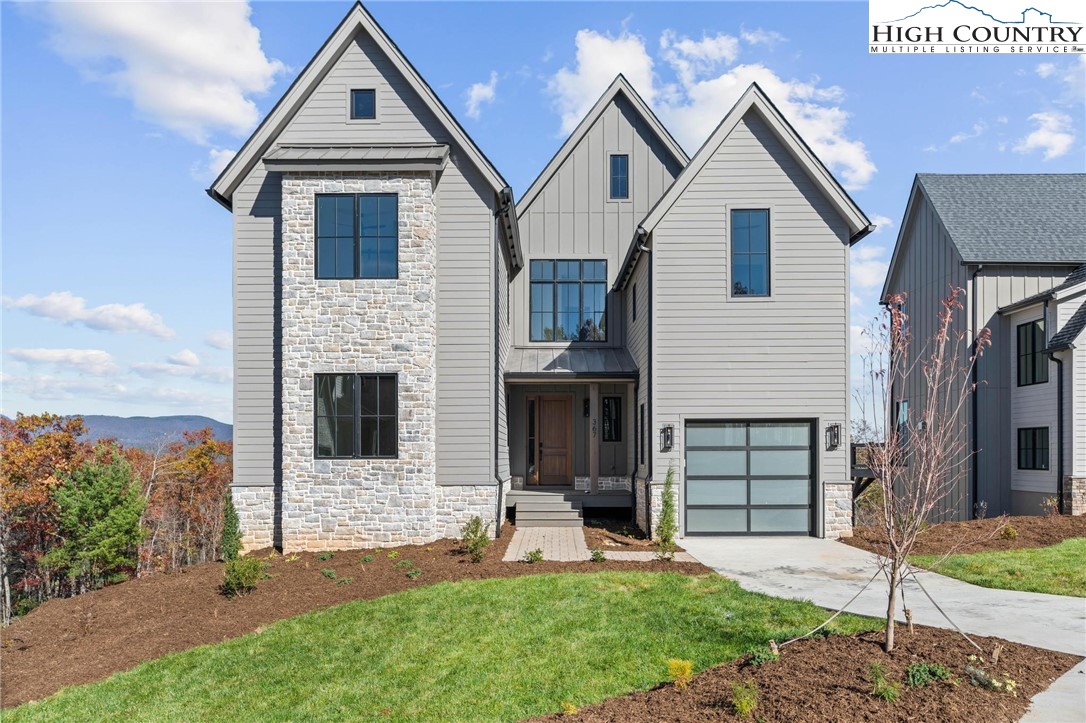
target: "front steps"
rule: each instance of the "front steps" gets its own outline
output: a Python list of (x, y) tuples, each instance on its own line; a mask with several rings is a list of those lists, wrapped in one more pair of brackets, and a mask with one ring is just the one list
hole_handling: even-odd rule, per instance
[(521, 527), (583, 527), (583, 507), (580, 501), (568, 499), (561, 491), (512, 490), (506, 497), (506, 506), (515, 508), (516, 526)]

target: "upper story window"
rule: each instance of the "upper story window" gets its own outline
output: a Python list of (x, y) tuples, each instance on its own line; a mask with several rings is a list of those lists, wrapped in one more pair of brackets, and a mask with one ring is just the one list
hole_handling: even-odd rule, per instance
[(398, 273), (398, 202), (396, 194), (328, 194), (316, 196), (316, 277), (320, 279), (371, 279), (396, 278)]
[(610, 159), (610, 199), (629, 199), (629, 156), (625, 154), (611, 154)]
[(1048, 360), (1043, 351), (1046, 345), (1044, 325), (1044, 320), (1038, 320), (1019, 325), (1017, 329), (1017, 358), (1018, 362), (1017, 381), (1018, 386), (1023, 386), (1048, 382)]
[(315, 378), (314, 434), (315, 442), (315, 457), (320, 458), (396, 458), (398, 453), (398, 403), (397, 376), (393, 374), (317, 374)]
[(637, 285), (635, 282), (632, 286), (632, 291), (631, 295), (632, 303), (632, 320), (635, 321), (637, 320)]
[(1037, 427), (1035, 428), (1018, 428), (1018, 455), (1017, 468), (1024, 470), (1049, 470), (1049, 427)]
[(350, 91), (350, 119), (361, 120), (375, 119), (376, 115), (376, 92), (372, 89), (355, 89)]
[(769, 209), (756, 209), (754, 210), (731, 210), (731, 245), (732, 296), (770, 296), (769, 213)]
[(606, 340), (607, 261), (586, 260), (532, 260), (530, 267), (530, 341), (578, 341), (601, 342)]

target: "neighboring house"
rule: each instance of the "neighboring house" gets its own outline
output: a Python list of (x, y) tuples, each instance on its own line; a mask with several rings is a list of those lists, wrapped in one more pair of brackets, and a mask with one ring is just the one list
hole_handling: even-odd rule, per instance
[(364, 8), (357, 4), (208, 191), (234, 215), (235, 447), (233, 494), (248, 547), (276, 544), (290, 550), (424, 542), (456, 534), (474, 514), (492, 525), (513, 509), (521, 524), (579, 524), (582, 507), (624, 508), (646, 530), (657, 522), (663, 480), (674, 467), (682, 534), (847, 534), (851, 524), (848, 442), (849, 247), (874, 228), (756, 85), (751, 87), (691, 160), (623, 77), (616, 79), (517, 204), (503, 178)]
[[(1058, 498), (1065, 514), (1086, 513), (1086, 350), (1082, 349), (1086, 335), (1086, 174), (1017, 175), (1013, 174), (919, 174), (915, 179), (883, 290), (884, 303), (894, 294), (905, 293), (910, 332), (917, 350), (932, 336), (941, 301), (954, 287), (965, 290), (965, 308), (957, 313), (956, 330), (965, 334), (965, 344), (972, 345), (978, 329), (989, 328), (992, 344), (976, 365), (976, 393), (959, 421), (967, 447), (966, 472), (956, 490), (937, 511), (942, 519), (965, 519), (984, 514), (1040, 514), (1045, 498)], [(917, 374), (893, 394), (898, 417), (924, 403), (924, 385)]]

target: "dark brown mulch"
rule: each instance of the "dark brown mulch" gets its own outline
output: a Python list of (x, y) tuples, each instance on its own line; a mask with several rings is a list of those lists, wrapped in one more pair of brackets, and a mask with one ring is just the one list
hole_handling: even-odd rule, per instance
[[(653, 690), (626, 695), (582, 708), (576, 715), (553, 714), (537, 720), (579, 720), (592, 722), (743, 720), (812, 722), (893, 721), (1017, 721), (1028, 707), (1030, 698), (1043, 690), (1080, 659), (1076, 657), (990, 638), (973, 637), (984, 650), (982, 668), (1017, 683), (1017, 697), (971, 685), (965, 671), (968, 656), (978, 652), (956, 632), (918, 626), (912, 635), (899, 628), (895, 650), (887, 656), (882, 650), (883, 633), (865, 633), (852, 636), (839, 635), (796, 642), (782, 650), (781, 659), (755, 666), (748, 663), (749, 657), (709, 669), (694, 677), (686, 691), (667, 683)], [(950, 669), (958, 684), (939, 683), (914, 689), (904, 684), (906, 666), (915, 662), (940, 663)], [(871, 695), (870, 664), (881, 661), (890, 681), (902, 682), (900, 698), (892, 704)], [(733, 685), (752, 680), (756, 683), (759, 701), (750, 719), (736, 715), (733, 705)], [(996, 644), (1004, 645), (997, 665), (990, 664), (990, 654)]]
[[(589, 518), (584, 520), (584, 532), (588, 549), (601, 549), (605, 551), (647, 551), (651, 552), (656, 550), (656, 544), (638, 528), (631, 523), (607, 518)], [(682, 547), (676, 547), (676, 551), (682, 551)]]
[[(3, 676), (0, 682), (0, 702), (5, 708), (50, 695), (63, 687), (95, 681), (167, 654), (244, 635), (275, 621), (352, 600), (373, 598), (442, 581), (507, 577), (544, 573), (611, 570), (670, 571), (699, 576), (712, 571), (698, 563), (660, 562), (505, 563), (501, 561), (514, 530), (506, 524), (499, 539), (491, 544), (482, 563), (473, 564), (461, 553), (456, 540), (441, 540), (430, 545), (389, 548), (380, 552), (357, 550), (337, 552), (332, 559), (320, 561), (317, 553), (302, 553), (292, 561), (268, 549), (253, 554), (268, 558), (270, 579), (263, 580), (253, 594), (230, 600), (217, 591), (224, 575), (222, 563), (198, 565), (176, 574), (158, 574), (122, 583), (74, 598), (48, 601), (2, 631)], [(412, 581), (395, 563), (410, 559), (424, 574)], [(323, 568), (332, 568), (339, 578), (353, 577), (351, 584), (338, 584), (320, 574)], [(374, 561), (364, 565), (359, 560), (366, 554), (374, 555)]]
[[(919, 555), (957, 553), (967, 553), (1045, 547), (1057, 544), (1066, 539), (1086, 536), (1086, 516), (1015, 516), (1004, 518), (992, 518), (959, 522), (949, 522), (932, 525), (919, 535), (914, 553)], [(852, 537), (841, 540), (847, 544), (877, 553), (885, 549), (885, 536), (879, 527), (857, 527)], [(1017, 536), (1011, 539), (995, 531), (997, 526), (1004, 522), (1017, 532)]]

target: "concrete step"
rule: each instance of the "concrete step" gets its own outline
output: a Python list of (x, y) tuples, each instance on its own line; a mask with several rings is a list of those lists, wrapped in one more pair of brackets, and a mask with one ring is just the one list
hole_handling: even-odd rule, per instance
[(521, 520), (518, 516), (517, 523), (518, 527), (583, 527), (583, 522), (580, 518), (572, 519), (549, 519)]
[(529, 510), (521, 509), (518, 504), (516, 519), (519, 522), (525, 519), (576, 519), (580, 520), (582, 516), (579, 510), (566, 509), (562, 510)]
[(527, 512), (571, 511), (580, 511), (582, 507), (581, 503), (562, 500), (545, 500), (528, 499), (517, 501), (515, 505), (518, 513)]

